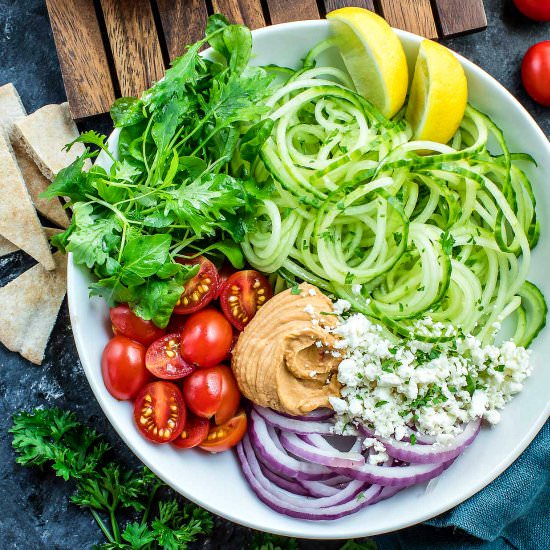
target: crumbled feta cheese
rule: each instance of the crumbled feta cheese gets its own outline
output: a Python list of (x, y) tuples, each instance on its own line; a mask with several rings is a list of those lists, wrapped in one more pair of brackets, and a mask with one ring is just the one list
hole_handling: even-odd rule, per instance
[(353, 284), (351, 288), (353, 294), (358, 295), (361, 293), (362, 285), (360, 284)]
[[(341, 397), (329, 399), (337, 415), (335, 431), (347, 429), (351, 423), (363, 423), (373, 427), (376, 436), (403, 440), (411, 426), (415, 426), (419, 431), (435, 437), (438, 444), (447, 445), (462, 429), (462, 425), (481, 416), (490, 423), (497, 423), (500, 419), (499, 411), (522, 388), (525, 380), (531, 373), (530, 352), (511, 341), (504, 342), (501, 346), (485, 345), (475, 336), (458, 334), (452, 327), (453, 342), (436, 344), (388, 336), (379, 324), (372, 322), (363, 314), (353, 314), (344, 319), (341, 314), (349, 309), (349, 303), (339, 299), (333, 307), (339, 315), (338, 325), (331, 331), (339, 337), (336, 346), (343, 356), (338, 369), (338, 380), (342, 384)], [(416, 329), (421, 335), (446, 335), (450, 332), (445, 325), (427, 317), (416, 322)], [(371, 463), (383, 462), (384, 452), (375, 450)]]
[(350, 307), (351, 309), (351, 303), (346, 300), (342, 299), (338, 299), (333, 305), (333, 310), (336, 314), (340, 315), (345, 312), (349, 311)]
[(317, 375), (317, 371), (313, 370), (309, 372), (309, 376), (312, 378), (316, 377)]
[(312, 316), (316, 315), (315, 314), (315, 311), (313, 306), (311, 304), (307, 304), (304, 308), (303, 311), (308, 314)]
[(311, 288), (308, 291), (309, 295), (313, 297), (314, 295), (315, 297), (317, 293), (316, 293), (315, 289)]

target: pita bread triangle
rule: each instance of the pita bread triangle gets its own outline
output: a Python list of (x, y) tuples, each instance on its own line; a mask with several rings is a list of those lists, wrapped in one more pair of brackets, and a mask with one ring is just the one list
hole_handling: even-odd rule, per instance
[(0, 131), (0, 234), (33, 257), (49, 270), (54, 269), (55, 265), (50, 251), (50, 247), (39, 220), (10, 145), (4, 133)]
[(20, 249), (12, 243), (7, 239), (4, 239), (6, 238), (0, 236), (0, 258), (4, 256), (12, 253), (18, 250)]
[(10, 83), (0, 87), (0, 124), (11, 139), (14, 152), (30, 196), (37, 210), (47, 218), (59, 226), (66, 228), (70, 221), (58, 198), (50, 200), (39, 198), (40, 193), (48, 187), (49, 181), (41, 172), (23, 146), (12, 137), (14, 123), (26, 117), (26, 111), (14, 86)]
[(20, 353), (23, 357), (36, 364), (41, 365), (50, 334), (53, 328), (66, 291), (66, 256), (58, 252), (53, 255), (56, 266), (54, 271), (46, 271), (39, 263), (0, 289), (0, 340), (6, 347), (12, 351)]

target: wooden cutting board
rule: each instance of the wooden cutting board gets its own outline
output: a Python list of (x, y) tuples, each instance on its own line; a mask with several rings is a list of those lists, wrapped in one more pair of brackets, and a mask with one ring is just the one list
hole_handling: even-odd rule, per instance
[(169, 61), (182, 53), (186, 45), (202, 38), (209, 9), (224, 14), (233, 22), (244, 23), (253, 29), (272, 24), (308, 19), (320, 19), (328, 12), (344, 6), (359, 6), (375, 11), (384, 17), (392, 26), (431, 38), (442, 38), (480, 30), (486, 27), (487, 22), (482, 0), (357, 0), (73, 0), (46, 0), (68, 100), (73, 118), (80, 119), (107, 112), (111, 104), (117, 97), (138, 95), (161, 77)]

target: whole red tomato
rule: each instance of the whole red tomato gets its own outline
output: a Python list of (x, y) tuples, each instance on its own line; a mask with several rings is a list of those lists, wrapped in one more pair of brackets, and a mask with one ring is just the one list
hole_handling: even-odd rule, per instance
[(140, 389), (153, 378), (145, 366), (146, 349), (143, 345), (124, 336), (116, 336), (107, 343), (102, 355), (101, 366), (104, 383), (111, 395), (120, 400), (128, 400), (134, 398)]
[(534, 45), (527, 52), (523, 60), (521, 71), (523, 84), (529, 95), (537, 102), (545, 106), (550, 106), (550, 39)]
[(218, 364), (228, 356), (233, 337), (232, 327), (222, 313), (212, 308), (207, 308), (193, 314), (188, 317), (181, 334), (181, 345), (180, 352), (183, 359), (190, 364), (202, 367), (209, 367)]
[(514, 0), (516, 7), (525, 15), (533, 20), (542, 21), (550, 21), (550, 0)]

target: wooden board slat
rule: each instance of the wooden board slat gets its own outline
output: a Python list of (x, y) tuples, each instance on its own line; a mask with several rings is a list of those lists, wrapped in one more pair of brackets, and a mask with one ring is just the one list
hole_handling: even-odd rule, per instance
[(294, 21), (315, 19), (319, 19), (320, 16), (316, 0), (302, 0), (298, 2), (294, 0), (267, 0), (267, 4), (272, 25), (273, 24)]
[(483, 29), (487, 27), (487, 20), (485, 10), (483, 4), (483, 0), (434, 0), (434, 3), (443, 36), (450, 36)]
[(151, 6), (149, 0), (100, 0), (122, 96), (138, 96), (155, 81), (159, 80), (164, 74), (164, 63)]
[(232, 22), (246, 25), (253, 29), (259, 28), (265, 26), (266, 24), (260, 0), (212, 0), (212, 4), (214, 12), (224, 14)]
[(395, 27), (418, 34), (427, 38), (435, 38), (438, 36), (436, 24), (430, 2), (430, 0), (379, 0), (379, 2), (383, 16), (391, 26)]
[(48, 10), (66, 92), (69, 101), (71, 115), (75, 120), (98, 114), (107, 112), (115, 98), (115, 93), (106, 52), (103, 42), (93, 0), (46, 0)]
[(208, 15), (207, 8), (205, 0), (157, 0), (157, 5), (170, 60), (182, 55), (186, 46), (195, 42), (203, 38)]
[(324, 2), (326, 13), (344, 7), (360, 7), (375, 11), (373, 0), (324, 0)]

